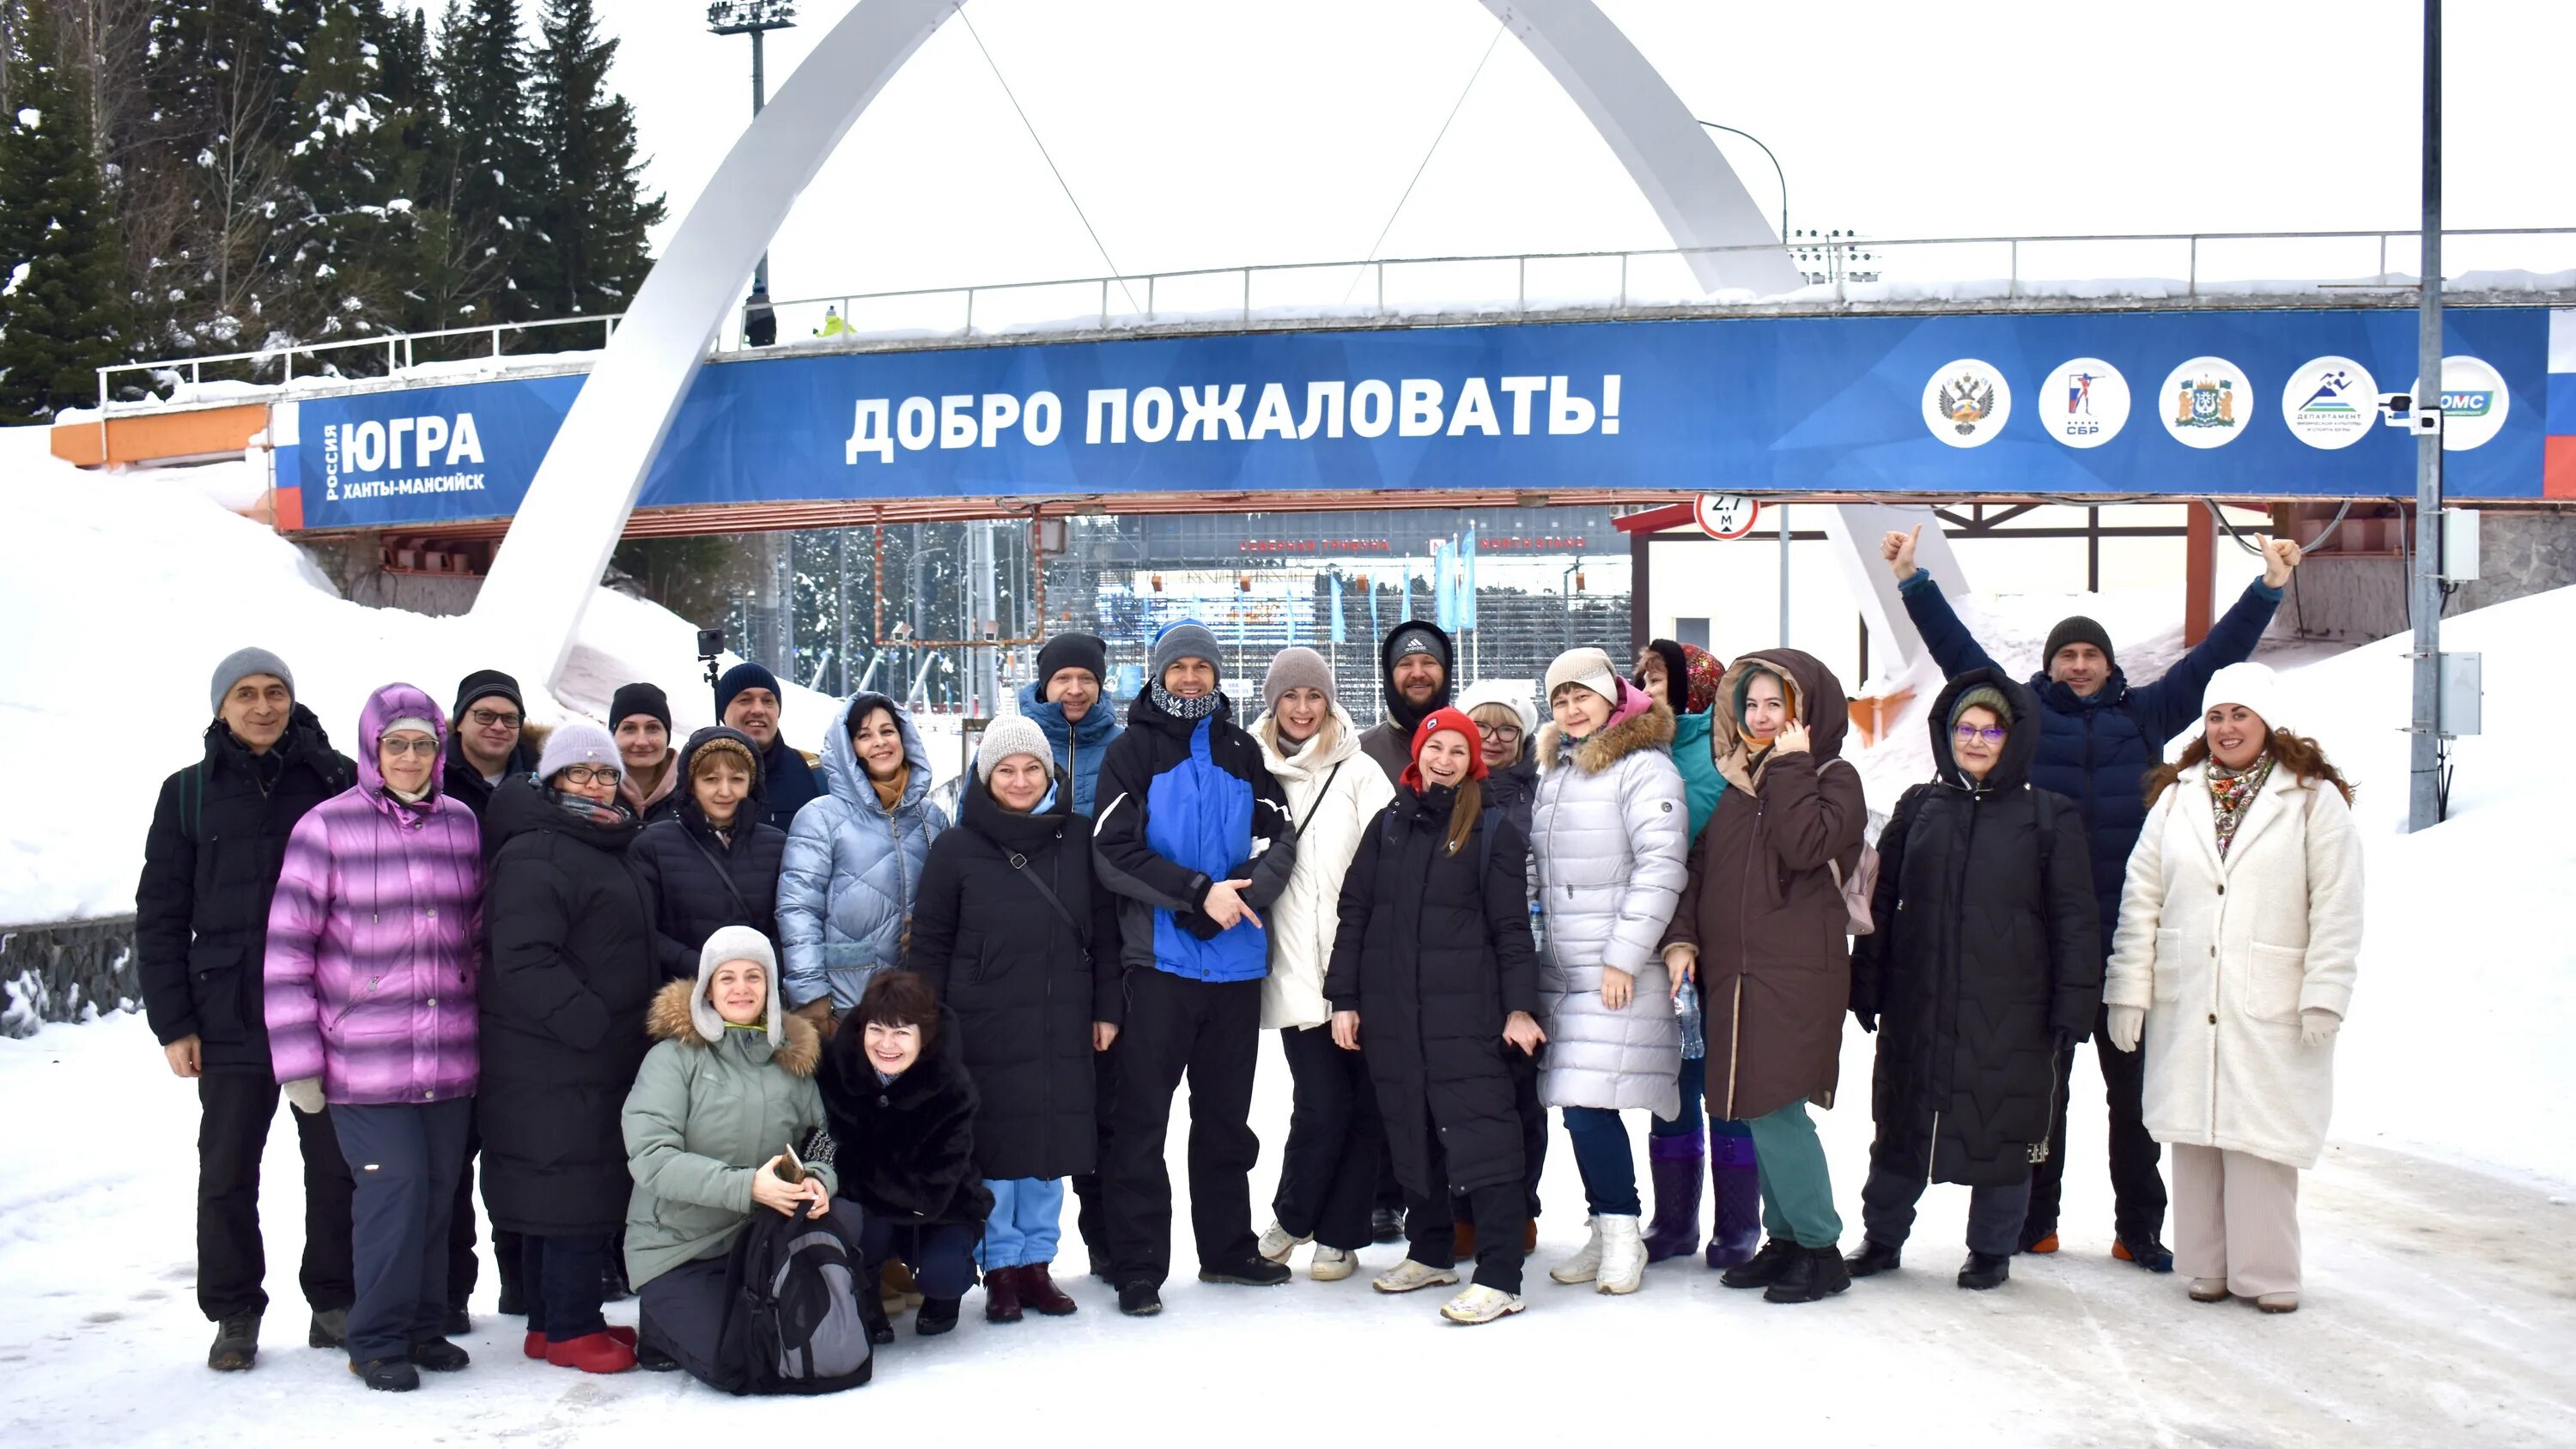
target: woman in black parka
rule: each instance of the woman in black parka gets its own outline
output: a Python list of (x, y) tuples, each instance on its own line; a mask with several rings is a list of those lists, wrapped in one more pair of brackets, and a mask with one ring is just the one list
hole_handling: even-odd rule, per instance
[(484, 912), (490, 947), (479, 993), (481, 1069), (478, 1104), (486, 1204), (496, 1228), (522, 1234), (530, 1356), (595, 1373), (634, 1367), (631, 1330), (612, 1334), (600, 1313), (608, 1256), (624, 1222), (631, 1186), (621, 1123), (624, 1102), (652, 1040), (644, 1025), (650, 1000), (666, 979), (657, 963), (647, 891), (625, 858), (639, 825), (616, 796), (621, 757), (606, 729), (575, 719), (550, 735), (535, 775), (508, 780), (495, 789), (489, 806), (502, 843), (491, 867)]
[(1522, 1126), (1508, 1054), (1531, 1055), (1545, 1039), (1534, 1018), (1538, 978), (1525, 883), (1527, 837), (1503, 808), (1484, 808), (1480, 783), (1485, 774), (1475, 723), (1456, 708), (1442, 708), (1420, 721), (1395, 800), (1368, 824), (1343, 884), (1334, 950), (1325, 988), (1338, 1046), (1364, 1050), (1398, 1179), (1407, 1199), (1408, 1258), (1372, 1282), (1383, 1293), (1456, 1283), (1451, 1194), (1468, 1197), (1477, 1223), (1475, 1283), (1443, 1305), (1444, 1318), (1481, 1324), (1518, 1311), (1527, 1209)]
[(678, 783), (671, 812), (645, 825), (627, 855), (652, 895), (658, 965), (666, 978), (695, 980), (701, 948), (717, 929), (730, 925), (749, 926), (778, 944), (775, 903), (786, 834), (759, 817), (759, 751), (746, 734), (722, 725), (695, 731), (677, 757)]
[(2042, 726), (2030, 691), (1995, 669), (1975, 669), (1950, 680), (1929, 712), (1937, 779), (1908, 789), (1880, 834), (1873, 934), (1858, 938), (1853, 955), (1852, 1010), (1865, 1030), (1879, 1030), (1873, 1085), (1876, 1133), (1863, 1197), (1866, 1241), (1847, 1261), (1854, 1278), (1895, 1269), (1921, 1192), (1929, 1180), (1971, 1185), (1967, 1262), (1958, 1276), (1960, 1287), (1986, 1289), (2004, 1282), (2027, 1207), (2032, 1166), (2045, 1152), (2054, 1085), (2053, 1056), (2081, 1039), (2094, 1021), (2103, 986), (2086, 833), (2074, 802), (2027, 783)]
[(981, 1099), (974, 1128), (977, 1168), (995, 1202), (981, 1246), (988, 1320), (1019, 1321), (1023, 1304), (1049, 1316), (1072, 1313), (1077, 1304), (1051, 1280), (1067, 1177), (1097, 1170), (1094, 1052), (1104, 1049), (1118, 1019), (1118, 944), (1115, 897), (1091, 879), (1090, 819), (1071, 812), (1071, 788), (1055, 770), (1048, 741), (1033, 721), (1015, 715), (996, 722), (983, 737), (961, 800), (959, 824), (932, 843), (916, 897), (907, 962), (957, 1016), (963, 1061)]

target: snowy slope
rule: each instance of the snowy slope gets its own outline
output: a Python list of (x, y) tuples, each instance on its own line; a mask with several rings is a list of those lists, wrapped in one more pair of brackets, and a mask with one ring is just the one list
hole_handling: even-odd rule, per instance
[[(667, 610), (603, 589), (593, 598), (560, 699), (534, 686), (542, 670), (518, 658), (504, 629), (347, 603), (295, 546), (227, 508), (243, 501), (248, 463), (115, 474), (84, 472), (49, 456), (44, 428), (0, 429), (0, 723), (0, 757), (18, 762), (0, 791), (0, 926), (130, 912), (144, 832), (161, 778), (195, 758), (208, 709), (208, 676), (221, 657), (248, 643), (276, 650), (296, 672), (299, 693), (343, 750), (354, 748), (356, 712), (369, 690), (403, 679), (446, 701), (462, 675), (482, 667), (512, 668), (529, 687), (528, 714), (541, 723), (604, 710), (617, 684), (642, 678), (664, 686), (681, 732), (712, 721), (712, 702), (698, 670), (693, 627)], [(788, 739), (806, 749), (818, 747), (831, 711), (825, 698), (790, 684), (786, 704)]]

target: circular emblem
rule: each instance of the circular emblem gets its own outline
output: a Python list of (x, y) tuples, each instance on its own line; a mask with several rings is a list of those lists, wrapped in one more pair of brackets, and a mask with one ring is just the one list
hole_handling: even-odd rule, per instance
[(2055, 440), (2073, 448), (2088, 449), (2107, 443), (2123, 429), (2131, 409), (2131, 393), (2121, 372), (2100, 358), (2075, 358), (2053, 370), (2041, 390), (2038, 406), (2042, 428)]
[(2499, 372), (2481, 359), (2472, 356), (2447, 356), (2443, 359), (2440, 400), (2443, 412), (2444, 451), (2462, 451), (2479, 447), (2500, 433), (2509, 411), (2509, 393)]
[(2002, 430), (2012, 410), (2009, 385), (1997, 370), (1979, 359), (1959, 359), (1945, 365), (1927, 382), (1922, 399), (1923, 420), (1933, 436), (1954, 447), (1967, 448), (1983, 445)]
[(2204, 356), (2187, 361), (2167, 376), (2160, 397), (2160, 418), (2169, 434), (2187, 446), (2203, 449), (2222, 447), (2243, 432), (2253, 419), (2250, 392), (2242, 372), (2224, 358)]
[(2339, 356), (2324, 356), (2312, 360), (2290, 373), (2282, 397), (2283, 420), (2293, 435), (2314, 448), (2333, 450), (2351, 446), (2378, 425), (2376, 384), (2368, 370), (2355, 360)]
[(1759, 501), (1746, 495), (1720, 495), (1702, 494), (1697, 497), (1694, 506), (1694, 518), (1700, 528), (1713, 539), (1730, 540), (1745, 537), (1753, 528), (1759, 512)]

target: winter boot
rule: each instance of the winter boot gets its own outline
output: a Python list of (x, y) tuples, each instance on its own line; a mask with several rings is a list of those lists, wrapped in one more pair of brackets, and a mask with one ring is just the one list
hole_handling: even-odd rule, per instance
[(1587, 1220), (1588, 1237), (1585, 1245), (1572, 1256), (1550, 1269), (1549, 1277), (1558, 1283), (1570, 1285), (1591, 1282), (1598, 1277), (1603, 1255), (1603, 1231), (1601, 1221), (1598, 1217)]
[(2113, 1254), (2116, 1259), (2133, 1263), (2149, 1272), (2170, 1273), (2175, 1268), (2172, 1252), (2151, 1234), (2133, 1238), (2124, 1235), (2116, 1237)]
[(467, 1335), (472, 1331), (472, 1322), (468, 1308), (462, 1304), (449, 1307), (442, 1320), (442, 1333), (451, 1338)]
[(628, 1280), (623, 1255), (621, 1233), (618, 1243), (613, 1245), (603, 1264), (602, 1303), (613, 1303), (625, 1301), (633, 1296)]
[(1261, 1233), (1255, 1248), (1261, 1257), (1273, 1263), (1286, 1263), (1295, 1249), (1311, 1241), (1309, 1236), (1291, 1234), (1275, 1221)]
[(1803, 1251), (1791, 1239), (1771, 1238), (1747, 1261), (1724, 1271), (1720, 1280), (1724, 1287), (1742, 1289), (1767, 1288), (1789, 1270)]
[(1385, 1244), (1402, 1241), (1405, 1237), (1404, 1212), (1399, 1207), (1381, 1206), (1372, 1209), (1371, 1220), (1372, 1243)]
[(1079, 1305), (1054, 1283), (1047, 1263), (1023, 1265), (1018, 1271), (1020, 1295), (1026, 1306), (1045, 1316), (1065, 1316), (1077, 1312)]
[(319, 1350), (345, 1347), (349, 1309), (339, 1308), (328, 1310), (316, 1310), (312, 1315), (308, 1331), (308, 1345)]
[(595, 1374), (617, 1374), (633, 1369), (637, 1365), (633, 1346), (602, 1331), (559, 1342), (548, 1340), (545, 1347), (545, 1359), (549, 1364)]
[(1408, 1258), (1374, 1278), (1371, 1286), (1377, 1293), (1402, 1294), (1430, 1287), (1453, 1285), (1461, 1281), (1455, 1269), (1423, 1264)]
[(218, 1371), (242, 1371), (251, 1368), (257, 1356), (257, 1343), (262, 1314), (253, 1312), (228, 1316), (218, 1321), (218, 1332), (209, 1350), (208, 1367)]
[(1845, 1259), (1848, 1275), (1855, 1279), (1898, 1270), (1901, 1265), (1901, 1246), (1882, 1243), (1875, 1239), (1865, 1237), (1862, 1247)]
[(898, 1259), (890, 1259), (882, 1267), (880, 1273), (880, 1291), (888, 1298), (900, 1298), (902, 1309), (914, 1309), (920, 1307), (924, 1299), (908, 1265)]
[(1338, 1281), (1352, 1276), (1357, 1266), (1356, 1252), (1318, 1244), (1311, 1255), (1309, 1271), (1310, 1278), (1319, 1282)]
[(1651, 1263), (1691, 1254), (1699, 1249), (1699, 1216), (1705, 1160), (1704, 1145), (1698, 1133), (1648, 1137), (1648, 1154), (1655, 1212), (1644, 1238), (1646, 1261)]
[(915, 1334), (922, 1337), (944, 1335), (957, 1326), (962, 1299), (925, 1296), (915, 1315)]
[(1762, 1240), (1761, 1211), (1758, 1168), (1752, 1138), (1740, 1130), (1723, 1130), (1738, 1124), (1712, 1124), (1709, 1156), (1715, 1205), (1713, 1230), (1704, 1261), (1710, 1269), (1730, 1269), (1751, 1261)]
[(446, 1373), (461, 1371), (470, 1365), (470, 1356), (465, 1349), (442, 1338), (423, 1338), (409, 1344), (409, 1362), (423, 1371)]
[(1639, 1218), (1633, 1215), (1602, 1215), (1597, 1220), (1601, 1238), (1601, 1254), (1596, 1276), (1596, 1292), (1618, 1295), (1634, 1293), (1640, 1287), (1647, 1258)]
[(2187, 1292), (2192, 1301), (2204, 1303), (2225, 1302), (2230, 1296), (2226, 1281), (2223, 1277), (2208, 1278), (2192, 1278)]
[(2255, 1301), (2259, 1311), (2268, 1314), (2285, 1314), (2297, 1312), (2299, 1305), (2299, 1294), (2294, 1291), (2280, 1291), (2258, 1295)]
[(361, 1378), (369, 1389), (392, 1392), (408, 1392), (418, 1389), (420, 1381), (418, 1371), (412, 1363), (401, 1359), (378, 1359), (360, 1363), (353, 1360), (349, 1365), (350, 1372)]
[(1243, 1286), (1270, 1287), (1285, 1285), (1293, 1275), (1284, 1265), (1266, 1260), (1257, 1255), (1248, 1260), (1229, 1264), (1202, 1265), (1197, 1275), (1200, 1282)]
[(987, 1321), (998, 1324), (1020, 1322), (1023, 1316), (1019, 1267), (989, 1268), (983, 1275), (986, 1300), (984, 1315)]
[(1979, 1252), (1972, 1249), (1956, 1278), (1957, 1285), (1964, 1289), (1987, 1290), (2000, 1286), (2008, 1279), (2010, 1258), (2006, 1255)]
[(880, 1296), (863, 1284), (858, 1295), (860, 1316), (868, 1341), (873, 1345), (892, 1344), (896, 1336)]
[(1163, 1311), (1158, 1286), (1150, 1281), (1139, 1280), (1120, 1286), (1118, 1293), (1118, 1307), (1122, 1315), (1140, 1317), (1156, 1315)]
[(1526, 1305), (1521, 1298), (1490, 1287), (1476, 1285), (1469, 1287), (1446, 1302), (1440, 1310), (1443, 1317), (1451, 1322), (1468, 1325), (1485, 1324), (1524, 1310)]
[(1787, 1268), (1765, 1291), (1765, 1301), (1777, 1303), (1814, 1302), (1844, 1291), (1850, 1286), (1850, 1274), (1837, 1245), (1829, 1245), (1819, 1248), (1796, 1247), (1796, 1255)]

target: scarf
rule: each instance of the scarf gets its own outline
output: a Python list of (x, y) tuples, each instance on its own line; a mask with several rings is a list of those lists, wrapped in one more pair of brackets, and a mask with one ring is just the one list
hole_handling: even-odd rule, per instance
[(1216, 712), (1222, 699), (1221, 691), (1213, 691), (1193, 699), (1186, 699), (1172, 694), (1158, 682), (1150, 686), (1151, 697), (1156, 707), (1176, 720), (1194, 721), (1206, 718)]
[(910, 767), (907, 761), (885, 780), (879, 780), (869, 776), (869, 782), (884, 810), (891, 815), (896, 810), (908, 790)]
[(2232, 770), (2211, 757), (2206, 779), (2213, 806), (2217, 849), (2223, 861), (2248, 808), (2264, 787), (2275, 763), (2272, 753), (2267, 749), (2257, 760), (2240, 770)]

